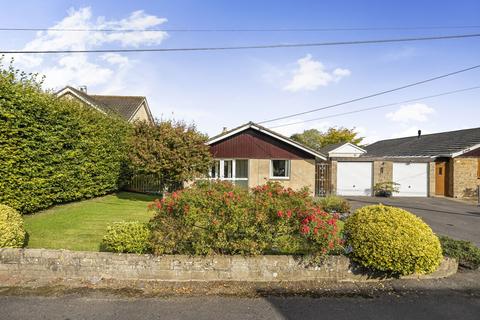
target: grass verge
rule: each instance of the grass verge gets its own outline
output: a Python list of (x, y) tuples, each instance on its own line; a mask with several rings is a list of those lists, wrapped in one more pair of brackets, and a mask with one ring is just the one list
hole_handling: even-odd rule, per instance
[(119, 193), (73, 203), (56, 206), (32, 215), (25, 215), (25, 224), (29, 237), (28, 248), (38, 248), (63, 249), (85, 251), (98, 251), (102, 239), (109, 224), (119, 221), (134, 221), (147, 222), (154, 213), (147, 211), (147, 204), (156, 197), (147, 195), (124, 192)]

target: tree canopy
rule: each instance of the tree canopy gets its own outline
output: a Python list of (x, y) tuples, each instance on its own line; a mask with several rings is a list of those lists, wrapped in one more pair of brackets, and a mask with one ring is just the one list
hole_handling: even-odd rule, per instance
[(294, 140), (312, 148), (318, 150), (328, 145), (344, 142), (349, 142), (359, 146), (364, 137), (359, 137), (357, 131), (356, 133), (355, 128), (350, 129), (342, 127), (337, 128), (335, 127), (330, 127), (327, 131), (323, 132), (316, 129), (305, 130), (301, 133), (293, 134), (290, 138)]
[(208, 147), (205, 143), (207, 140), (207, 136), (199, 132), (194, 125), (188, 125), (180, 121), (168, 120), (170, 121), (163, 121), (152, 124), (142, 121), (136, 122), (132, 133), (128, 140), (129, 152), (129, 163), (131, 170), (134, 174), (150, 174), (157, 175), (166, 188), (171, 190), (176, 188), (182, 183), (207, 174), (211, 164), (212, 159)]

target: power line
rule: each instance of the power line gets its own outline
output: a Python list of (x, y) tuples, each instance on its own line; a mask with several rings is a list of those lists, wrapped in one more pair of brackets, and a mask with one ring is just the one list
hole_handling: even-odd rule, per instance
[(414, 102), (432, 98), (463, 92), (473, 90), (480, 89), (480, 86), (476, 86), (452, 91), (444, 92), (438, 94), (416, 98), (397, 102), (382, 105), (360, 109), (355, 110), (347, 112), (339, 113), (334, 114), (315, 118), (286, 124), (274, 126), (269, 128), (271, 129), (288, 126), (309, 122), (331, 118), (346, 115), (352, 114), (378, 109), (394, 106), (401, 104)]
[(257, 123), (262, 124), (285, 119), (297, 116), (311, 113), (344, 105), (378, 96), (397, 91), (415, 86), (444, 78), (476, 69), (480, 67), (480, 65), (476, 65), (474, 66), (452, 72), (412, 83), (391, 89), (368, 95), (338, 103), (326, 106), (305, 111), (283, 116), (259, 122)]
[(0, 54), (51, 54), (94, 53), (117, 53), (140, 52), (163, 52), (186, 51), (210, 51), (233, 50), (258, 49), (290, 48), (297, 47), (311, 47), (328, 46), (353, 45), (387, 43), (409, 42), (416, 41), (442, 40), (480, 37), (480, 33), (476, 33), (474, 34), (462, 34), (439, 36), (417, 37), (386, 39), (362, 40), (337, 41), (329, 42), (306, 43), (288, 44), (249, 45), (243, 46), (204, 47), (176, 48), (153, 48), (131, 49), (102, 49), (80, 50), (4, 50), (0, 51)]
[(74, 32), (156, 32), (326, 32), (349, 31), (379, 31), (424, 30), (458, 29), (467, 29), (480, 28), (480, 25), (463, 25), (459, 26), (433, 26), (393, 27), (327, 27), (323, 28), (319, 27), (305, 28), (168, 28), (134, 29), (118, 28), (120, 29), (107, 28), (33, 28), (11, 27), (0, 27), (0, 31), (31, 31)]

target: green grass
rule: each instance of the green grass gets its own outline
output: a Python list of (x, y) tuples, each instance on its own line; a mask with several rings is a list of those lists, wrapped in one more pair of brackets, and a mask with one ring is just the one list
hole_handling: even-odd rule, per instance
[(32, 215), (25, 215), (25, 224), (29, 237), (28, 248), (43, 248), (91, 251), (98, 251), (101, 240), (105, 233), (108, 224), (118, 221), (136, 221), (147, 222), (154, 213), (147, 211), (147, 204), (156, 197), (146, 195), (123, 192), (97, 198), (63, 205), (59, 205)]

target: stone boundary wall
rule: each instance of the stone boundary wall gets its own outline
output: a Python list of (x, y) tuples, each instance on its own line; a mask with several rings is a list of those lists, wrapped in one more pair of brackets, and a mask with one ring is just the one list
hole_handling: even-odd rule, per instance
[[(5, 248), (0, 250), (0, 286), (13, 278), (18, 279), (22, 282), (53, 279), (67, 282), (73, 280), (91, 283), (96, 283), (103, 280), (120, 281), (148, 281), (171, 282), (196, 281), (236, 281), (259, 282), (298, 281), (317, 281), (321, 280), (344, 281), (377, 281), (385, 277), (367, 274), (351, 265), (349, 259), (343, 256), (328, 256), (320, 266), (305, 266), (298, 257), (279, 255), (253, 256), (216, 256), (194, 257), (178, 255), (155, 256), (151, 255), (122, 254), (99, 252), (83, 252), (63, 250), (29, 249), (19, 249)], [(427, 279), (447, 277), (457, 272), (458, 263), (453, 259), (445, 259), (437, 271), (428, 275), (414, 275), (407, 278), (422, 278)]]

